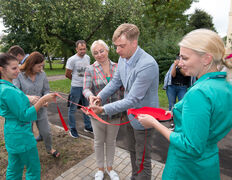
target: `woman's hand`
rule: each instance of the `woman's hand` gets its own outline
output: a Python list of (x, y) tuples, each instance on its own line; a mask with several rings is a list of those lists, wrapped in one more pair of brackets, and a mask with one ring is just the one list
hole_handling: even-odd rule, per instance
[(88, 107), (96, 114), (100, 114), (104, 112), (104, 110), (102, 106), (99, 106), (93, 105)]
[(41, 98), (41, 99), (44, 103), (42, 104), (45, 105), (50, 102), (55, 102), (56, 100), (56, 95), (57, 97), (56, 93), (51, 93), (47, 94), (42, 97)]
[(99, 105), (101, 105), (101, 101), (100, 97), (91, 95), (89, 97), (89, 102), (90, 106), (95, 105), (101, 106)]
[(56, 100), (56, 98), (57, 94), (55, 93), (50, 93), (48, 94), (47, 94), (43, 96), (38, 100), (36, 104), (34, 104), (34, 106), (37, 112), (38, 112), (41, 107), (45, 106), (50, 102), (55, 102)]
[(170, 114), (172, 115), (170, 116), (173, 116), (173, 112), (171, 111), (167, 111), (166, 110), (165, 115)]
[(141, 124), (146, 128), (149, 128), (154, 127), (155, 122), (156, 123), (159, 123), (155, 118), (150, 115), (144, 114), (140, 114), (139, 116), (138, 114), (138, 119)]
[(36, 103), (37, 103), (40, 98), (39, 96), (33, 96), (27, 95), (28, 98), (30, 103), (34, 105)]
[(170, 134), (173, 132), (166, 127), (160, 123), (153, 117), (149, 115), (145, 114), (140, 114), (139, 116), (138, 114), (138, 119), (141, 124), (146, 128), (152, 128), (152, 127), (156, 129), (158, 131), (169, 141), (170, 141)]
[(90, 114), (87, 108), (83, 108), (82, 106), (81, 111), (87, 115), (91, 115)]

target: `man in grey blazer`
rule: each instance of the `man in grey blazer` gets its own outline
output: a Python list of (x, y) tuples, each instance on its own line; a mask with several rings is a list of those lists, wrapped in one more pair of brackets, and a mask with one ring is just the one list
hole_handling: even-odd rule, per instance
[[(136, 25), (124, 23), (120, 25), (115, 31), (113, 37), (113, 42), (116, 47), (116, 51), (120, 56), (118, 63), (118, 68), (113, 78), (101, 92), (97, 96), (90, 99), (90, 107), (96, 114), (105, 113), (109, 115), (113, 115), (117, 113), (125, 111), (131, 108), (140, 108), (145, 106), (150, 107), (159, 107), (158, 98), (159, 72), (158, 66), (155, 59), (138, 46), (139, 29)], [(127, 127), (128, 146), (130, 153), (132, 169), (132, 180), (147, 180), (151, 179), (151, 166), (152, 134), (152, 129), (147, 129), (145, 134), (145, 129), (135, 118)], [(98, 101), (103, 102), (110, 96), (118, 90), (123, 85), (125, 90), (124, 95), (124, 99), (101, 106), (93, 105)], [(142, 172), (138, 174), (137, 172), (140, 168), (144, 149), (145, 135), (146, 133), (146, 146), (144, 168)]]

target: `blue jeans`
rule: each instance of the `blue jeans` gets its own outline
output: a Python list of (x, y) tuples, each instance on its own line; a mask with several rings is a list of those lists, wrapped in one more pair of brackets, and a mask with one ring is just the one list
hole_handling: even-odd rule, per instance
[[(72, 85), (71, 90), (70, 97), (70, 101), (74, 102), (75, 103), (79, 103), (80, 99), (81, 101), (83, 106), (88, 106), (88, 102), (86, 98), (84, 97), (82, 93), (83, 89), (82, 87), (73, 87)], [(74, 104), (70, 103), (70, 105), (68, 113), (68, 123), (70, 128), (72, 129), (76, 129), (76, 124), (75, 113), (77, 109), (77, 106)], [(92, 128), (90, 119), (87, 115), (83, 113), (84, 122), (85, 126), (85, 128), (89, 129)]]
[(187, 91), (187, 86), (182, 86), (172, 85), (168, 85), (166, 91), (169, 103), (169, 110), (171, 110), (176, 102), (176, 98), (178, 97), (178, 101), (180, 101), (184, 96)]

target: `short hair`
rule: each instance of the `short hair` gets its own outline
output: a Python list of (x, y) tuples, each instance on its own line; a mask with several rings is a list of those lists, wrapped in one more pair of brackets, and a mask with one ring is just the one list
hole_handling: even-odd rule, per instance
[[(17, 61), (18, 63), (18, 61), (15, 56), (12, 55), (8, 53), (0, 53), (0, 67), (5, 68), (8, 64), (9, 66), (9, 62), (12, 61)], [(0, 74), (0, 80), (2, 78), (1, 75), (1, 71)]]
[(20, 65), (20, 69), (23, 73), (24, 71), (27, 76), (28, 76), (32, 74), (33, 73), (33, 69), (34, 65), (39, 64), (43, 62), (45, 60), (43, 55), (40, 53), (36, 51), (33, 52), (28, 56), (26, 61), (25, 62), (21, 67)]
[(123, 24), (121, 24), (115, 31), (113, 35), (113, 39), (112, 37), (113, 42), (117, 40), (121, 35), (125, 35), (126, 39), (130, 41), (137, 40), (138, 40), (140, 32), (137, 26), (133, 24), (125, 23)]
[(17, 56), (19, 54), (23, 56), (25, 56), (25, 52), (24, 51), (20, 46), (16, 45), (15, 45), (11, 47), (10, 48), (8, 51), (8, 53), (14, 55), (12, 56)]
[(101, 45), (108, 51), (109, 51), (109, 47), (108, 46), (103, 40), (99, 39), (99, 40), (94, 41), (92, 44), (90, 49), (93, 56), (93, 50), (96, 45)]
[(79, 44), (85, 44), (86, 46), (86, 41), (84, 40), (78, 40), (77, 42), (76, 40), (75, 46), (76, 44), (76, 48), (77, 48)]

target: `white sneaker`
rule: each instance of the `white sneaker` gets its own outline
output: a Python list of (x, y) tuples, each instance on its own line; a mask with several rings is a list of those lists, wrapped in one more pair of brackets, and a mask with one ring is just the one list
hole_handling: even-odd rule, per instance
[(103, 171), (98, 170), (96, 174), (95, 175), (95, 180), (103, 180), (104, 176), (104, 175)]
[(117, 173), (113, 170), (110, 171), (110, 173), (107, 169), (106, 171), (108, 175), (109, 175), (111, 180), (119, 180), (119, 177)]

